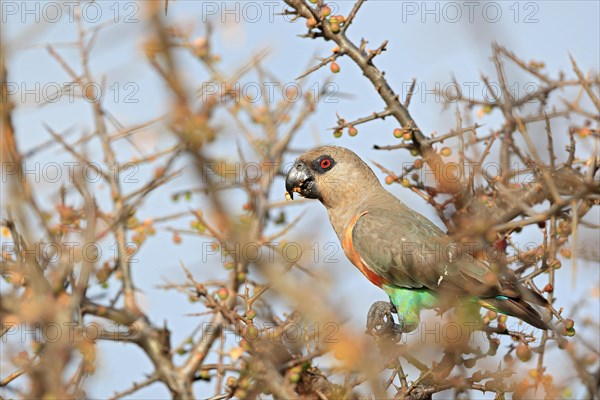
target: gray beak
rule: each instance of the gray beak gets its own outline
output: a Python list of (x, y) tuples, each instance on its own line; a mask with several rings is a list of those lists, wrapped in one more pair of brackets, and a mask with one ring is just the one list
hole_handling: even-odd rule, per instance
[(293, 193), (296, 192), (302, 196), (308, 198), (318, 198), (318, 194), (313, 174), (306, 165), (306, 164), (301, 161), (296, 161), (286, 176), (286, 190), (293, 200)]

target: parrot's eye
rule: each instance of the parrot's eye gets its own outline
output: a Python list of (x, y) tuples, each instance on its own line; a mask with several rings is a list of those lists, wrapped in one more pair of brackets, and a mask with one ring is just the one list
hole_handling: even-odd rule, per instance
[(335, 163), (333, 159), (329, 156), (326, 155), (319, 158), (315, 160), (313, 164), (315, 168), (316, 171), (321, 173), (325, 172), (329, 170), (333, 167)]

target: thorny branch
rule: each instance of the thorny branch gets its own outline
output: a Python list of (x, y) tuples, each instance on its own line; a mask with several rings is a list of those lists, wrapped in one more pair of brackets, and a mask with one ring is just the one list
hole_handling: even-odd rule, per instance
[[(600, 201), (598, 74), (584, 74), (572, 56), (573, 77), (551, 77), (539, 62), (527, 62), (496, 43), (491, 52), (500, 91), (488, 99), (457, 98), (456, 125), (440, 134), (423, 133), (409, 111), (415, 80), (406, 98), (401, 100), (374, 61), (386, 54), (387, 40), (371, 50), (364, 39), (356, 45), (348, 36), (359, 19), (364, 0), (356, 1), (346, 17), (329, 15), (324, 1), (286, 0), (287, 14), (307, 21), (306, 38), (332, 40), (338, 47), (298, 77), (302, 84), (307, 77), (344, 56), (356, 64), (385, 105), (367, 116), (346, 119), (338, 115), (334, 134), (391, 117), (400, 124), (394, 134), (402, 143), (374, 148), (387, 151), (406, 149), (415, 158), (409, 167), (375, 165), (387, 175), (386, 184), (398, 183), (417, 194), (433, 207), (455, 240), (477, 244), (475, 254), (484, 259), (490, 246), (500, 253), (497, 269), (512, 271), (520, 281), (547, 299), (555, 329), (537, 335), (491, 311), (470, 321), (460, 315), (441, 315), (449, 325), (469, 328), (459, 341), (435, 343), (435, 357), (423, 351), (427, 340), (395, 343), (379, 338), (367, 338), (344, 329), (342, 313), (317, 289), (324, 277), (305, 259), (289, 261), (279, 240), (295, 237), (304, 214), (288, 222), (289, 204), (272, 195), (280, 189), (284, 162), (297, 151), (289, 146), (319, 105), (307, 95), (298, 102), (285, 101), (256, 103), (245, 101), (236, 83), (256, 76), (261, 83), (275, 79), (264, 63), (268, 52), (259, 52), (231, 74), (221, 67), (214, 49), (212, 27), (207, 23), (205, 37), (193, 37), (188, 29), (166, 24), (164, 13), (178, 4), (156, 2), (144, 4), (150, 35), (144, 47), (148, 63), (167, 89), (168, 105), (159, 117), (129, 126), (122, 125), (103, 100), (88, 103), (92, 118), (90, 130), (74, 128), (61, 130), (45, 122), (42, 127), (51, 139), (27, 150), (27, 134), (14, 128), (14, 116), (19, 104), (7, 94), (8, 69), (3, 47), (0, 55), (2, 159), (16, 166), (5, 187), (12, 201), (3, 213), (2, 236), (14, 244), (14, 252), (2, 255), (0, 272), (11, 289), (2, 293), (0, 336), (8, 338), (21, 323), (40, 333), (26, 349), (10, 356), (15, 369), (2, 376), (0, 386), (22, 397), (86, 398), (84, 379), (94, 373), (98, 340), (137, 346), (152, 363), (150, 371), (114, 393), (113, 399), (124, 398), (155, 384), (163, 384), (174, 398), (210, 397), (216, 399), (265, 397), (321, 399), (356, 398), (363, 395), (404, 399), (430, 399), (433, 394), (451, 390), (456, 397), (467, 391), (492, 392), (498, 397), (525, 398), (542, 390), (547, 398), (568, 397), (568, 390), (579, 381), (591, 399), (599, 396), (598, 348), (591, 344), (588, 331), (597, 331), (598, 322), (562, 308), (563, 299), (556, 296), (561, 264), (570, 258), (573, 278), (582, 271), (576, 260), (598, 258), (581, 244), (583, 228), (599, 229), (588, 217)], [(143, 305), (139, 275), (162, 266), (131, 262), (154, 242), (156, 232), (171, 235), (173, 244), (208, 244), (217, 256), (216, 262), (172, 261), (180, 273), (157, 287), (184, 295), (195, 308), (189, 316), (191, 328), (175, 346), (166, 323), (158, 326)], [(25, 164), (52, 147), (98, 173), (102, 182), (96, 186), (77, 177), (47, 196), (26, 178)], [(46, 45), (47, 54), (73, 82), (84, 85), (101, 80), (92, 73), (93, 51), (100, 30), (87, 28), (77, 12), (77, 39), (69, 45), (78, 50), (79, 64), (74, 66), (57, 45)], [(54, 259), (57, 252), (73, 240), (84, 243), (113, 241), (117, 253), (97, 261)], [(219, 93), (210, 93), (200, 84), (191, 91), (180, 61), (182, 53), (192, 57), (205, 71), (205, 80), (219, 83)], [(133, 154), (131, 165), (152, 170), (135, 188), (113, 177), (113, 171), (126, 172), (120, 151), (129, 145)], [(540, 81), (537, 90), (520, 97), (511, 94), (508, 64)], [(170, 192), (175, 209), (160, 216), (144, 215), (143, 202)], [(548, 359), (556, 349), (563, 352), (575, 371), (568, 379), (554, 379)], [(139, 149), (144, 134), (153, 129), (174, 140), (150, 153)], [(240, 174), (228, 179), (232, 158), (237, 163), (256, 162), (264, 172), (258, 180)], [(74, 327), (71, 339), (52, 341), (45, 329), (57, 323)], [(257, 261), (235, 249), (241, 244), (273, 252), (274, 259)], [(474, 109), (482, 119), (497, 109), (503, 117), (500, 126), (471, 122)], [(527, 250), (519, 249), (517, 240), (524, 231), (535, 232), (543, 238)], [(218, 114), (227, 115), (239, 132), (234, 141), (219, 127)], [(116, 329), (102, 331), (95, 340), (86, 339), (86, 326), (93, 320)], [(191, 169), (196, 183), (186, 190), (168, 186)], [(59, 246), (49, 254), (32, 256), (32, 247), (50, 242)], [(219, 157), (209, 144), (228, 141), (230, 158)], [(526, 362), (533, 357), (536, 366), (523, 375), (516, 359)], [(241, 207), (228, 205), (233, 192), (247, 200)], [(556, 101), (557, 92), (575, 88), (576, 96)], [(484, 165), (498, 160), (502, 168), (491, 173)], [(179, 201), (202, 198), (203, 207)], [(100, 146), (97, 155), (87, 149), (95, 141)], [(109, 190), (108, 202), (102, 201), (102, 187)], [(282, 312), (276, 299), (285, 299), (286, 310)], [(330, 353), (334, 361), (319, 359)], [(481, 79), (491, 89), (490, 77)], [(333, 328), (335, 340), (327, 341)]]

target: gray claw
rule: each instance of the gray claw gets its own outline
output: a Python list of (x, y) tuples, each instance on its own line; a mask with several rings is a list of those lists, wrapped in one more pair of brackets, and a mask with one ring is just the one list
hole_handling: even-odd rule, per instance
[(402, 332), (401, 326), (395, 323), (392, 314), (396, 312), (394, 307), (390, 302), (376, 301), (370, 308), (367, 317), (367, 329), (366, 333), (370, 335), (382, 338), (388, 338), (399, 342)]

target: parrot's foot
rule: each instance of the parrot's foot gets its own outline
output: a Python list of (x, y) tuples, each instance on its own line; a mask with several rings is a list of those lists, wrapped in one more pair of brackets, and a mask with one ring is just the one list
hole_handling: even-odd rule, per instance
[(396, 313), (396, 310), (390, 302), (376, 301), (370, 308), (367, 317), (367, 329), (366, 333), (370, 335), (382, 338), (392, 339), (395, 342), (400, 341), (402, 330), (401, 326), (395, 323), (393, 318), (392, 313)]

